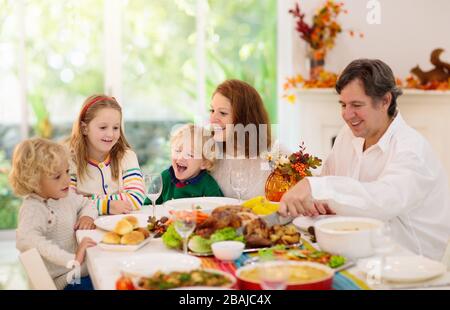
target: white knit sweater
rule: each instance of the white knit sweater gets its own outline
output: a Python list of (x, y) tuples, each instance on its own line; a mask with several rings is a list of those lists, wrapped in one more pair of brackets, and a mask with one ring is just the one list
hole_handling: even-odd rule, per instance
[[(63, 289), (67, 284), (66, 275), (71, 269), (66, 268), (67, 264), (75, 259), (75, 254), (77, 246), (75, 235), (74, 226), (79, 217), (84, 216), (88, 216), (94, 219), (97, 217), (97, 211), (91, 200), (80, 195), (76, 195), (70, 191), (68, 196), (59, 200), (50, 199), (46, 200), (39, 196), (34, 194), (27, 196), (23, 201), (19, 214), (19, 221), (16, 236), (16, 246), (19, 251), (23, 252), (35, 247), (42, 257), (46, 266), (58, 289)], [(81, 276), (87, 275), (85, 266), (82, 266)]]

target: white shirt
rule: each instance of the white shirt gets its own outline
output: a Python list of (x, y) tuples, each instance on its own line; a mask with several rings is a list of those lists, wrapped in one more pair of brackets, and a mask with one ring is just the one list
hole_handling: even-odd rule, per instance
[(364, 139), (355, 137), (347, 126), (342, 129), (337, 137), (333, 148), (323, 167), (322, 177), (308, 177), (314, 199), (327, 200), (331, 208), (339, 215), (372, 217), (389, 222), (395, 241), (417, 253), (440, 260), (450, 235), (450, 203), (448, 181), (443, 167), (435, 155), (430, 145), (420, 134), (405, 123), (399, 113), (380, 140), (363, 152)]

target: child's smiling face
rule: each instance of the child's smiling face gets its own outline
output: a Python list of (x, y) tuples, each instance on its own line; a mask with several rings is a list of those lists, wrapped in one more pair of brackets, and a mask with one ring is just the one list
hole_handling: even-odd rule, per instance
[(90, 157), (99, 161), (104, 160), (107, 155), (118, 141), (120, 137), (121, 116), (120, 112), (112, 108), (102, 108), (96, 112), (96, 116), (86, 125), (84, 125), (84, 133), (87, 138), (88, 149)]
[(54, 173), (50, 175), (42, 175), (40, 183), (40, 190), (37, 194), (46, 199), (58, 199), (66, 197), (68, 195), (70, 182), (69, 165), (67, 161), (65, 161), (59, 165)]
[(172, 165), (176, 178), (181, 181), (184, 181), (193, 177), (197, 176), (202, 170), (206, 168), (205, 161), (202, 157), (201, 152), (195, 152), (193, 147), (193, 143), (192, 139), (183, 137), (179, 139), (172, 144)]

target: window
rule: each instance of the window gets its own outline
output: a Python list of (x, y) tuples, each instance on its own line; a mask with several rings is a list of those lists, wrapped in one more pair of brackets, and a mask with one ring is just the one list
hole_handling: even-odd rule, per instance
[(277, 99), (276, 80), (276, 1), (270, 0), (246, 0), (238, 1), (216, 0), (211, 2), (207, 17), (207, 69), (207, 97), (211, 94), (217, 84), (228, 78), (237, 78), (248, 82), (258, 90), (262, 97), (270, 116), (271, 122), (276, 124), (276, 103)]
[(18, 21), (15, 12), (17, 11), (13, 1), (0, 0), (0, 60), (0, 70), (1, 74), (0, 83), (0, 93), (2, 99), (0, 105), (0, 229), (8, 229), (16, 227), (17, 216), (17, 212), (20, 201), (13, 195), (8, 182), (8, 174), (10, 167), (10, 163), (9, 159), (11, 154), (7, 152), (5, 145), (9, 143), (14, 144), (18, 142), (20, 138), (19, 124), (21, 119), (20, 90), (20, 84), (19, 77), (17, 73), (18, 69), (16, 65), (18, 62), (17, 46), (19, 45), (19, 36), (17, 30)]
[(79, 0), (58, 1), (46, 0), (26, 1), (26, 35), (27, 39), (26, 60), (28, 67), (28, 91), (27, 98), (34, 110), (35, 117), (45, 117), (37, 113), (37, 109), (45, 109), (49, 113), (51, 123), (71, 123), (85, 98), (93, 93), (103, 92), (103, 73), (102, 36), (103, 1)]
[[(245, 0), (237, 1), (215, 0), (117, 0), (113, 1), (91, 0), (71, 0), (56, 2), (51, 0), (25, 1), (0, 0), (0, 50), (2, 77), (0, 81), (0, 94), (5, 100), (0, 101), (0, 170), (0, 195), (9, 190), (7, 195), (13, 199), (6, 180), (6, 171), (13, 148), (24, 136), (18, 129), (28, 124), (30, 135), (43, 135), (58, 139), (67, 136), (83, 101), (89, 95), (102, 92), (116, 96), (124, 109), (125, 129), (127, 136), (137, 153), (142, 167), (158, 171), (167, 168), (170, 163), (168, 141), (170, 130), (177, 123), (207, 117), (211, 94), (217, 84), (228, 78), (242, 79), (255, 86), (262, 95), (271, 117), (272, 123), (276, 121), (276, 0)], [(24, 54), (17, 53), (20, 42), (25, 42)], [(25, 26), (22, 30), (16, 26), (22, 20)], [(20, 68), (26, 69), (20, 76)], [(14, 228), (14, 223), (5, 228)]]

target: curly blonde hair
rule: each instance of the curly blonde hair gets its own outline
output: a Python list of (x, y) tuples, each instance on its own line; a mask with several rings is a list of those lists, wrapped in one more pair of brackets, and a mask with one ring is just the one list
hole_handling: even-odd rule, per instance
[(15, 194), (19, 196), (24, 196), (40, 191), (40, 184), (42, 176), (55, 174), (62, 163), (67, 162), (69, 158), (66, 150), (62, 145), (43, 138), (31, 138), (22, 142), (15, 147), (12, 160), (12, 168), (9, 177), (9, 181)]
[[(185, 138), (190, 138), (193, 144), (194, 148), (194, 154), (195, 158), (199, 158), (201, 156), (205, 163), (206, 170), (210, 171), (214, 169), (215, 155), (215, 145), (213, 137), (211, 132), (202, 127), (191, 124), (186, 124), (176, 129), (171, 135), (170, 143), (172, 147), (183, 143)], [(206, 145), (209, 141), (210, 145)]]

